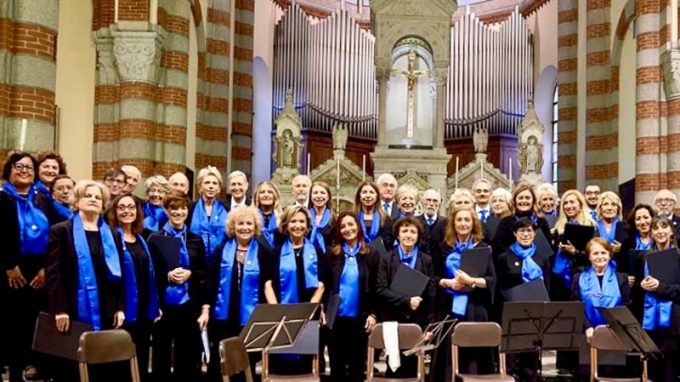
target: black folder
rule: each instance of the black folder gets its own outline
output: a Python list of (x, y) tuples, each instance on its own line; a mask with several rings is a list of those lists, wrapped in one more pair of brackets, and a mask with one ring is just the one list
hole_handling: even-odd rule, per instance
[(412, 297), (421, 296), (430, 281), (430, 278), (422, 273), (401, 263), (390, 286), (390, 288), (393, 292), (405, 297)]
[(467, 249), (462, 252), (460, 269), (472, 277), (481, 277), (486, 275), (489, 264), (491, 261), (491, 247), (483, 247), (479, 248)]
[(341, 301), (340, 295), (334, 293), (330, 295), (326, 311), (326, 325), (329, 329), (333, 329), (334, 323), (338, 313), (339, 308)]
[(569, 242), (579, 251), (584, 251), (587, 244), (594, 236), (595, 232), (595, 227), (575, 224), (565, 224), (564, 234), (562, 240), (563, 244)]
[(93, 331), (93, 327), (85, 323), (73, 320), (70, 321), (69, 331), (65, 333), (59, 332), (56, 327), (55, 316), (44, 312), (40, 312), (36, 324), (32, 347), (34, 351), (72, 360), (77, 361), (77, 354), (81, 335), (86, 332)]
[(159, 235), (151, 235), (148, 240), (148, 244), (152, 253), (157, 252), (161, 254), (166, 267), (166, 273), (179, 267), (179, 260), (181, 244), (181, 240), (175, 237)]
[(662, 282), (674, 284), (680, 283), (680, 264), (677, 249), (675, 248), (671, 248), (663, 251), (650, 253), (646, 255), (646, 259), (649, 266), (650, 275)]
[(535, 246), (536, 244), (536, 253), (543, 258), (548, 259), (554, 255), (554, 252), (548, 240), (541, 229), (536, 229), (536, 235), (534, 241)]
[(382, 237), (378, 237), (371, 241), (368, 245), (368, 246), (375, 250), (380, 256), (387, 256), (388, 252), (384, 244)]
[(550, 300), (544, 281), (541, 279), (537, 279), (530, 282), (521, 284), (512, 288), (502, 291), (502, 295), (506, 301), (515, 302), (549, 302)]

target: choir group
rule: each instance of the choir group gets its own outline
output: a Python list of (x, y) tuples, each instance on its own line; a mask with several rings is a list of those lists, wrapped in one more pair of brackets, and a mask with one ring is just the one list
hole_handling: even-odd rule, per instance
[[(58, 331), (67, 331), (74, 321), (86, 322), (95, 330), (122, 328), (128, 331), (136, 344), (142, 381), (193, 381), (201, 378), (202, 333), (206, 333), (211, 351), (207, 379), (221, 382), (218, 341), (239, 334), (257, 304), (319, 303), (320, 345), (328, 348), (332, 381), (364, 381), (366, 369), (367, 338), (377, 323), (394, 321), (425, 326), (448, 316), (463, 322), (501, 321), (506, 290), (541, 279), (553, 301), (583, 301), (585, 316), (584, 334), (590, 336), (594, 327), (605, 322), (596, 307), (628, 306), (664, 354), (650, 368), (653, 381), (675, 381), (680, 370), (677, 366), (680, 329), (680, 285), (661, 281), (650, 272), (647, 255), (677, 247), (678, 217), (674, 215), (676, 196), (668, 190), (659, 190), (652, 205), (638, 204), (624, 217), (619, 195), (590, 184), (583, 192), (571, 189), (558, 196), (553, 186), (519, 184), (512, 190), (496, 188), (482, 178), (470, 189), (456, 189), (443, 209), (441, 194), (432, 188), (422, 193), (409, 184), (400, 185), (387, 173), (357, 186), (353, 209), (336, 215), (330, 186), (301, 175), (292, 181), (295, 204), (283, 207), (277, 186), (268, 180), (255, 185), (251, 200), (247, 175), (235, 170), (224, 181), (216, 167), (202, 168), (196, 176), (197, 200), (190, 200), (188, 179), (180, 172), (167, 179), (157, 174), (145, 179), (146, 200), (131, 194), (143, 175), (133, 165), (107, 171), (102, 182), (71, 179), (59, 154), (49, 151), (34, 156), (24, 152), (12, 152), (3, 167), (0, 200), (0, 240), (3, 244), (0, 300), (5, 309), (0, 317), (3, 339), (1, 362), (9, 367), (10, 382), (41, 378), (72, 382), (78, 379), (75, 363), (34, 353), (31, 349), (36, 319), (40, 310), (53, 314)], [(419, 296), (406, 296), (395, 292), (392, 283), (402, 264), (429, 277), (429, 284)], [(499, 356), (484, 348), (460, 351), (460, 370), (481, 373), (493, 372)], [(451, 346), (442, 346), (432, 354), (428, 378), (432, 381), (451, 381)], [(535, 379), (535, 353), (508, 354), (510, 372), (522, 381)], [(279, 374), (297, 372), (311, 366), (305, 356), (272, 355), (270, 367)], [(387, 375), (396, 379), (416, 375), (415, 357), (387, 357)], [(478, 248), (490, 254), (481, 271), (471, 275), (460, 268), (463, 253)], [(580, 248), (565, 234), (570, 225), (592, 226), (595, 237)], [(556, 366), (578, 375), (580, 365), (574, 351), (559, 351)], [(92, 368), (96, 381), (120, 380), (114, 367)], [(340, 300), (332, 328), (326, 327), (328, 299), (337, 295)], [(170, 237), (181, 243), (175, 261), (169, 260), (163, 244)], [(620, 368), (629, 372), (635, 365)], [(548, 243), (548, 251), (538, 241)]]

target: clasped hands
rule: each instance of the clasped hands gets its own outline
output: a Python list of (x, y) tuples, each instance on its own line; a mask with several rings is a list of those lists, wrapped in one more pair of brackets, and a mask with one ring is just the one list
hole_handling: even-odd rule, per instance
[(467, 287), (472, 285), (474, 283), (474, 279), (465, 272), (459, 269), (455, 273), (455, 278), (451, 279), (442, 279), (440, 282), (441, 285), (448, 288), (458, 291), (462, 290)]
[[(12, 269), (6, 271), (8, 282), (9, 287), (14, 289), (18, 289), (22, 288), (26, 285), (27, 281), (24, 277), (18, 265)], [(44, 286), (45, 282), (45, 272), (44, 268), (39, 270), (39, 271), (29, 284), (31, 288), (36, 289), (40, 289)]]
[(180, 267), (178, 267), (169, 272), (168, 273), (168, 282), (173, 283), (179, 285), (183, 284), (188, 281), (191, 275), (191, 271)]

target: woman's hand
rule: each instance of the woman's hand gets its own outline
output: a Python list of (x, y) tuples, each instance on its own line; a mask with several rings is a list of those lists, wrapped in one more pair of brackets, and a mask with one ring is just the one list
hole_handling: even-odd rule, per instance
[(117, 311), (114, 315), (113, 326), (116, 330), (122, 327), (125, 320), (125, 315), (123, 311)]
[(205, 330), (207, 327), (209, 319), (209, 315), (210, 309), (209, 305), (203, 305), (201, 314), (197, 320), (200, 330)]
[(621, 248), (621, 243), (615, 240), (614, 241), (611, 246), (612, 246), (612, 249), (613, 253), (619, 253)]
[(188, 281), (191, 275), (191, 271), (180, 267), (178, 267), (168, 273), (168, 281), (175, 284), (180, 285)]
[(416, 310), (417, 310), (419, 306), (422, 301), (422, 298), (418, 296), (414, 296), (416, 297), (411, 297), (409, 303), (411, 310), (415, 311)]
[(376, 317), (373, 315), (369, 315), (366, 320), (365, 326), (364, 328), (366, 329), (366, 333), (371, 333), (374, 329), (377, 323)]
[(628, 279), (628, 281), (629, 287), (633, 287), (635, 283), (636, 279), (635, 280), (635, 276), (633, 276), (629, 275), (627, 279)]
[(319, 325), (322, 326), (323, 326), (327, 324), (327, 319), (326, 314), (322, 309), (319, 318)]
[(464, 285), (469, 285), (473, 283), (474, 279), (465, 272), (460, 269), (456, 271), (456, 279), (458, 279), (458, 281)]
[(570, 241), (566, 241), (568, 242), (566, 244), (562, 243), (559, 244), (559, 249), (563, 252), (564, 252), (573, 256), (576, 252), (576, 248), (572, 245)]
[(62, 313), (55, 315), (55, 317), (56, 327), (58, 331), (63, 333), (68, 331), (70, 326), (70, 319), (68, 314), (64, 313)]
[(26, 285), (26, 280), (23, 275), (18, 265), (14, 268), (6, 271), (9, 287), (16, 289), (20, 289)]
[(45, 282), (45, 271), (43, 267), (36, 275), (30, 283), (30, 286), (34, 289), (40, 289), (44, 286)]
[(645, 290), (646, 291), (653, 292), (657, 290), (659, 286), (659, 280), (655, 279), (654, 277), (648, 276), (640, 283), (641, 288)]

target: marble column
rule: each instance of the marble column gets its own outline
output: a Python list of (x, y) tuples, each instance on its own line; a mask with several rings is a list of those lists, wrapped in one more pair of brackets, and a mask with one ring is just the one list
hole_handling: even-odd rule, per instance
[(436, 85), (436, 111), (433, 141), (434, 148), (444, 148), (444, 128), (446, 92), (447, 76), (448, 68), (438, 68), (434, 70), (434, 81)]
[(378, 147), (387, 147), (387, 132), (386, 119), (387, 97), (387, 84), (390, 78), (390, 69), (385, 67), (376, 67), (376, 78), (378, 82), (378, 97), (379, 101), (378, 112), (378, 121), (377, 144)]

